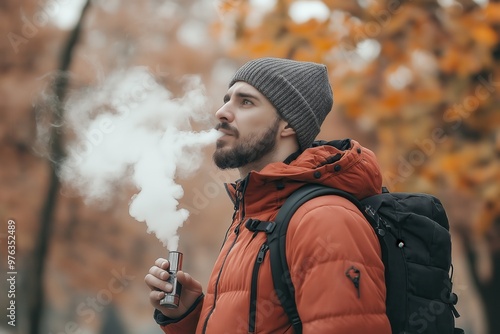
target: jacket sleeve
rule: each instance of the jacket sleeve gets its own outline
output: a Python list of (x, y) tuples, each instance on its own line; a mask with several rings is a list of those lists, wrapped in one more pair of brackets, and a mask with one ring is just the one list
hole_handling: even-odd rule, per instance
[(159, 310), (155, 309), (154, 316), (155, 321), (159, 324), (164, 333), (171, 334), (194, 334), (196, 331), (196, 329), (200, 315), (203, 303), (204, 296), (202, 293), (188, 311), (182, 316), (178, 318), (173, 319), (169, 318), (162, 314)]
[(324, 196), (305, 203), (293, 216), (287, 234), (286, 253), (292, 281), (295, 288), (295, 296), (298, 313), (302, 321), (304, 334), (341, 334), (345, 333), (356, 334), (366, 333), (379, 334), (390, 334), (391, 330), (385, 309), (385, 287), (384, 268), (381, 258), (380, 245), (373, 229), (353, 204), (343, 198), (328, 196)]

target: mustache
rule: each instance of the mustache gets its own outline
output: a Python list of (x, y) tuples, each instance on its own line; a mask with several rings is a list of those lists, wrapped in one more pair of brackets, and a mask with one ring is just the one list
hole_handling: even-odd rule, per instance
[(215, 126), (215, 130), (217, 130), (221, 129), (226, 130), (232, 133), (235, 137), (239, 137), (239, 133), (238, 130), (227, 123), (225, 122), (221, 122)]

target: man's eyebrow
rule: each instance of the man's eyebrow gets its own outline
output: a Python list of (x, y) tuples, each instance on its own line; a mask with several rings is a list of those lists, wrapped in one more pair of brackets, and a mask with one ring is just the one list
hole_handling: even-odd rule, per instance
[(237, 92), (236, 95), (241, 98), (251, 98), (257, 100), (258, 100), (258, 97), (257, 96), (250, 93), (241, 92)]
[[(259, 98), (257, 96), (250, 93), (242, 92), (236, 92), (234, 95), (240, 98), (249, 98), (257, 100), (259, 100)], [(223, 99), (225, 101), (223, 102), (228, 102), (230, 99), (230, 95), (228, 94), (226, 94)]]

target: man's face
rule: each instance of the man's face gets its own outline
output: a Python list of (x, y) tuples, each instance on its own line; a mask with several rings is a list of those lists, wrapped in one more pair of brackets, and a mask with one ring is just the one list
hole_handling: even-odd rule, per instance
[(277, 135), (279, 127), (280, 119), (273, 105), (269, 102), (265, 96), (252, 86), (244, 82), (236, 82), (228, 91), (224, 98), (224, 105), (215, 113), (220, 123), (215, 127), (225, 135), (218, 139), (213, 157), (215, 163), (220, 169), (238, 168), (259, 160), (267, 154), (273, 151), (276, 145)]

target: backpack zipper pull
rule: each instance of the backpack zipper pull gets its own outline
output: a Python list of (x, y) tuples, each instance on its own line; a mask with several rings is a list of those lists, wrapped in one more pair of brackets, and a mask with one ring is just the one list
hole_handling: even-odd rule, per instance
[(359, 269), (358, 269), (353, 266), (352, 266), (346, 270), (345, 274), (353, 283), (357, 291), (358, 300), (360, 297), (360, 285), (359, 287), (360, 280), (360, 273)]
[(256, 262), (259, 263), (259, 264), (263, 262), (265, 255), (265, 254), (269, 248), (268, 244), (266, 243), (264, 243), (261, 247), (258, 254)]

